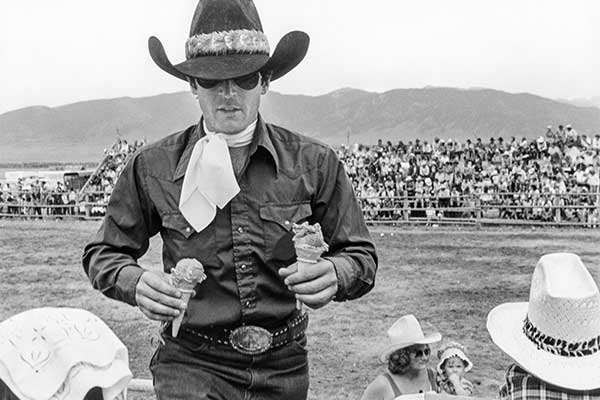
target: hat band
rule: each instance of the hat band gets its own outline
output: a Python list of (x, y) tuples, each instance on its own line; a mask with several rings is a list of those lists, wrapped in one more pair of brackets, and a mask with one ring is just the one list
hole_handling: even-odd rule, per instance
[(587, 341), (581, 342), (571, 342), (561, 339), (557, 339), (540, 332), (531, 322), (527, 316), (524, 321), (523, 331), (528, 339), (535, 344), (537, 348), (551, 353), (557, 355), (567, 357), (580, 357), (594, 354), (600, 350), (600, 336), (595, 337)]
[(187, 59), (203, 56), (212, 55), (211, 56), (241, 53), (250, 54), (269, 54), (270, 50), (266, 35), (262, 32), (255, 30), (249, 30), (244, 29), (240, 30), (234, 30), (197, 34), (187, 39), (186, 44), (186, 55)]

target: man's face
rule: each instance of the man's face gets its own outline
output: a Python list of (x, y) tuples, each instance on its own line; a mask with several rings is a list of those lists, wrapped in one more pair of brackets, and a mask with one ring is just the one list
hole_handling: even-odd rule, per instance
[(256, 86), (249, 90), (242, 89), (232, 80), (225, 80), (220, 82), (214, 87), (207, 89), (199, 85), (192, 87), (192, 92), (196, 97), (199, 103), (207, 128), (211, 131), (228, 134), (233, 134), (238, 133), (256, 120), (260, 103), (260, 96), (267, 93), (268, 89), (268, 83), (262, 84), (260, 80)]

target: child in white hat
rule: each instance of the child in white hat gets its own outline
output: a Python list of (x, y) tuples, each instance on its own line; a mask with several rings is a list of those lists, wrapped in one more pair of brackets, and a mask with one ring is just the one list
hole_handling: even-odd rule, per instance
[(473, 395), (473, 384), (464, 377), (465, 373), (471, 370), (473, 365), (467, 356), (464, 346), (455, 342), (449, 342), (441, 347), (438, 351), (437, 378), (438, 392), (454, 395), (469, 396)]

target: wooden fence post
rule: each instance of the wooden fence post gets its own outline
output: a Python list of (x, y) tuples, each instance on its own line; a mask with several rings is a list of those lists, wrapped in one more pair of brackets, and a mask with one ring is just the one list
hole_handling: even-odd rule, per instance
[(475, 211), (476, 217), (476, 222), (477, 230), (481, 228), (482, 211), (481, 200), (479, 195), (475, 195), (475, 203), (476, 213)]

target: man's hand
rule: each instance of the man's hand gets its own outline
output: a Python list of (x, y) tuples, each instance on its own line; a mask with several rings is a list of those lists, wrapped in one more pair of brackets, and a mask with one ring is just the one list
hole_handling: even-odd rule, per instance
[(337, 275), (333, 264), (330, 260), (320, 259), (316, 264), (312, 264), (309, 268), (305, 268), (302, 272), (298, 272), (297, 262), (285, 268), (279, 269), (279, 274), (284, 278), (284, 282), (287, 286), (289, 290), (295, 293), (297, 299), (313, 309), (317, 309), (329, 303), (334, 297), (338, 290)]
[(163, 272), (149, 271), (145, 271), (141, 276), (136, 286), (135, 300), (139, 308), (149, 319), (161, 321), (171, 321), (184, 311), (187, 305), (180, 300), (181, 296), (181, 292), (170, 284), (169, 275)]

